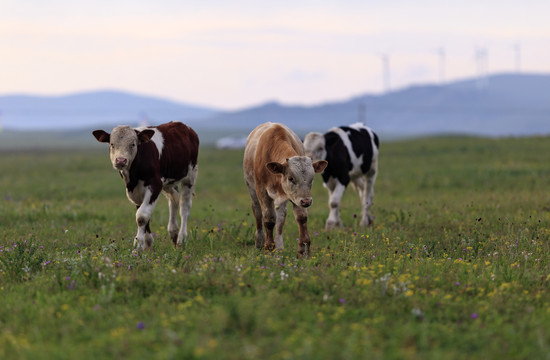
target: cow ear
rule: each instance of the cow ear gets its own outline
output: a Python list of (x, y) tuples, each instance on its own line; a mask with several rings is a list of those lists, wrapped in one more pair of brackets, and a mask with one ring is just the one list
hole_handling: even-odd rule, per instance
[(266, 164), (267, 169), (272, 173), (275, 174), (284, 174), (285, 170), (285, 165), (282, 164), (277, 162), (270, 162)]
[(324, 160), (320, 160), (312, 163), (315, 173), (320, 173), (324, 171), (328, 164), (328, 162)]
[(93, 135), (97, 140), (99, 142), (105, 143), (109, 143), (110, 141), (110, 134), (106, 132), (103, 130), (95, 130), (94, 132), (93, 130)]
[(142, 131), (137, 133), (139, 141), (142, 143), (144, 143), (150, 141), (154, 134), (155, 133), (154, 130), (148, 129)]

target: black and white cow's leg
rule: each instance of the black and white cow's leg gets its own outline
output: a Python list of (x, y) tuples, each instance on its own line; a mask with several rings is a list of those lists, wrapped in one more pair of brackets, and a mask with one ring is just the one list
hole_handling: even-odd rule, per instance
[(373, 204), (374, 192), (374, 186), (376, 181), (377, 173), (377, 161), (374, 161), (371, 168), (366, 176), (366, 211), (368, 219), (368, 225), (372, 225), (375, 218), (371, 213), (371, 208)]
[(189, 164), (189, 170), (187, 176), (183, 180), (181, 184), (180, 196), (179, 203), (181, 221), (181, 225), (176, 242), (176, 246), (181, 246), (184, 240), (187, 241), (187, 222), (189, 214), (191, 209), (192, 203), (192, 199), (194, 192), (195, 187), (195, 183), (198, 173), (198, 165), (193, 166)]
[(136, 222), (138, 227), (137, 234), (134, 241), (134, 246), (136, 246), (140, 249), (147, 250), (151, 248), (153, 244), (153, 238), (149, 226), (149, 222), (153, 211), (158, 200), (158, 194), (154, 195), (150, 189), (147, 189), (142, 203), (138, 208), (136, 212)]
[(275, 245), (276, 249), (283, 249), (284, 245), (283, 237), (282, 233), (286, 218), (287, 212), (287, 200), (279, 202), (280, 201), (275, 201), (276, 220), (276, 224)]
[(179, 230), (179, 227), (177, 221), (178, 212), (179, 204), (179, 199), (180, 195), (176, 186), (174, 186), (164, 190), (164, 193), (168, 201), (169, 207), (169, 221), (167, 227), (168, 232), (171, 239), (173, 243), (177, 246), (177, 242)]
[(367, 226), (371, 224), (369, 213), (369, 208), (367, 186), (368, 183), (366, 177), (360, 176), (352, 181), (352, 185), (359, 195), (361, 207), (361, 215), (360, 226)]
[(342, 224), (340, 216), (340, 203), (345, 190), (346, 186), (341, 183), (338, 179), (334, 178), (330, 178), (325, 184), (325, 186), (328, 190), (329, 194), (329, 215), (326, 222), (325, 230), (330, 230), (336, 227), (342, 227)]

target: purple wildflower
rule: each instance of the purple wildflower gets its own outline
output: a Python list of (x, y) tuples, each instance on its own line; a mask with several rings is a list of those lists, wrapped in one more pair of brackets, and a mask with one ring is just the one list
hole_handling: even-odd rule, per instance
[(136, 329), (140, 330), (143, 330), (145, 327), (145, 323), (143, 322), (139, 322), (138, 324), (137, 322)]

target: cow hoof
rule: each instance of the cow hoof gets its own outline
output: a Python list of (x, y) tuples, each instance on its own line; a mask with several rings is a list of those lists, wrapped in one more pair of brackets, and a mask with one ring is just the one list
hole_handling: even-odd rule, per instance
[(371, 226), (375, 223), (374, 222), (375, 217), (373, 216), (368, 216), (368, 218), (364, 219), (360, 222), (360, 226), (365, 227)]
[(153, 236), (149, 233), (146, 233), (144, 241), (144, 250), (152, 250), (154, 240)]
[(329, 231), (337, 228), (341, 228), (343, 226), (342, 222), (327, 222), (325, 228), (325, 230)]
[(134, 237), (134, 251), (139, 252), (140, 252), (147, 249), (146, 248), (145, 244), (141, 240), (136, 237), (135, 239)]
[(179, 244), (180, 248), (181, 246), (181, 241), (180, 241), (178, 245), (178, 241), (178, 235), (177, 234), (173, 235), (171, 233), (170, 237), (175, 247), (178, 247)]
[(265, 236), (263, 233), (256, 231), (255, 238), (255, 247), (259, 249), (264, 248), (265, 242)]
[(272, 252), (276, 250), (275, 244), (274, 243), (270, 244), (265, 243), (264, 250), (267, 252)]
[(301, 246), (299, 246), (298, 251), (297, 257), (300, 258), (308, 258), (310, 253), (310, 245), (308, 244), (304, 244)]

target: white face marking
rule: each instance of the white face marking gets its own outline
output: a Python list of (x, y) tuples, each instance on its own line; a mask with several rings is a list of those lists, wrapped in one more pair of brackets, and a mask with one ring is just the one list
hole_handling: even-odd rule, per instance
[(311, 205), (311, 188), (315, 173), (313, 167), (311, 158), (304, 156), (295, 156), (287, 160), (288, 168), (282, 179), (282, 188), (293, 203), (299, 206), (307, 207)]
[(136, 132), (128, 126), (116, 126), (113, 130), (110, 136), (110, 157), (112, 164), (115, 169), (123, 171), (129, 169), (137, 153), (138, 139)]

